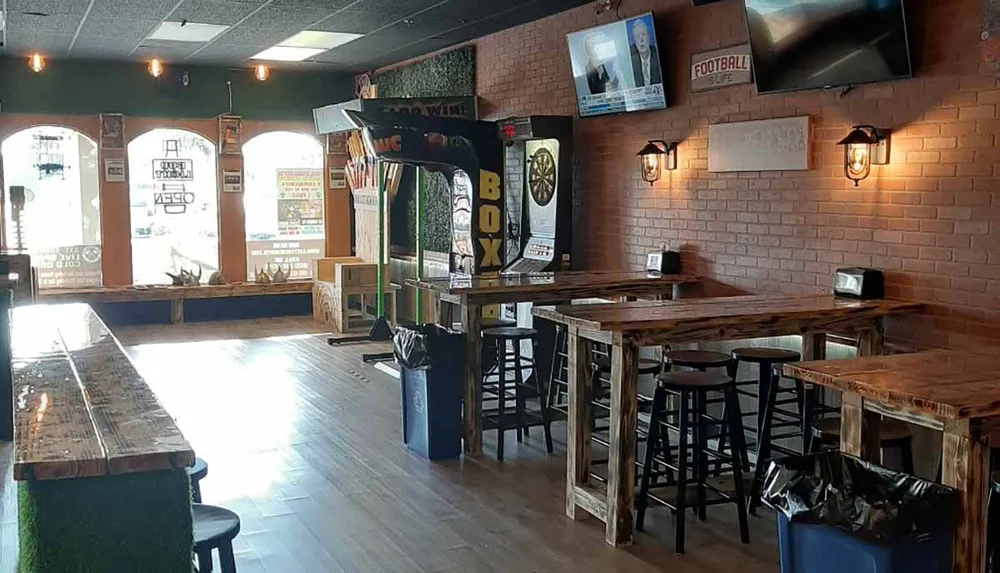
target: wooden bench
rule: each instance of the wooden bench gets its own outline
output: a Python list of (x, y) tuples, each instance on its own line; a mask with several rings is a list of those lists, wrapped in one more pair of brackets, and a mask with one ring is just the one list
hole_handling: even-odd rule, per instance
[[(55, 571), (53, 564), (89, 563), (97, 570), (161, 571), (171, 564), (178, 571), (190, 564), (192, 531), (189, 484), (185, 468), (195, 463), (193, 450), (115, 338), (93, 310), (85, 304), (23, 306), (11, 312), (13, 387), (16, 404), (13, 478), (19, 482), (21, 506), (19, 514), (20, 571)], [(75, 543), (65, 537), (73, 531), (87, 531), (87, 543)]]

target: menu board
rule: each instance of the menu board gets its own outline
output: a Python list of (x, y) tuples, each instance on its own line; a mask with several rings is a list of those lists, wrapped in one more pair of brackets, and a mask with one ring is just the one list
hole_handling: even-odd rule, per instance
[(277, 169), (278, 235), (282, 237), (306, 237), (310, 236), (323, 237), (323, 170), (309, 168)]

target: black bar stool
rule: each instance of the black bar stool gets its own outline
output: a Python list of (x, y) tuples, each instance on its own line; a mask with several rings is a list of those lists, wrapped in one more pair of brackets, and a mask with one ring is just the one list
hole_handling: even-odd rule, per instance
[[(903, 472), (911, 475), (915, 474), (912, 447), (913, 437), (911, 431), (904, 422), (890, 418), (883, 418), (879, 426), (879, 439), (881, 449), (890, 449), (895, 448), (899, 450)], [(812, 425), (812, 451), (818, 451), (822, 449), (838, 449), (840, 444), (841, 428), (840, 419), (836, 417), (829, 417), (815, 420)]]
[(194, 548), (198, 563), (198, 573), (211, 573), (213, 569), (212, 550), (218, 550), (220, 559), (220, 573), (237, 573), (232, 545), (232, 540), (240, 533), (240, 520), (238, 514), (223, 508), (209, 505), (197, 504), (192, 504), (194, 539)]
[[(547, 451), (551, 454), (553, 449), (548, 405), (539, 376), (525, 376), (524, 371), (534, 372), (535, 366), (533, 359), (523, 356), (521, 352), (521, 342), (528, 339), (534, 346), (537, 334), (534, 329), (517, 327), (498, 327), (483, 330), (484, 346), (495, 349), (497, 366), (495, 372), (483, 371), (483, 402), (496, 401), (496, 408), (483, 409), (483, 429), (497, 429), (497, 459), (502, 461), (504, 453), (504, 435), (507, 430), (516, 428), (520, 442), (522, 430), (532, 426), (543, 426)], [(539, 406), (538, 411), (529, 411), (527, 407), (528, 400), (538, 398)], [(508, 403), (513, 401), (513, 415), (508, 409)], [(508, 342), (512, 348), (508, 351)], [(526, 382), (533, 379), (533, 384)]]
[[(689, 371), (664, 373), (659, 376), (653, 400), (644, 464), (647, 471), (643, 471), (636, 503), (637, 514), (636, 529), (642, 531), (649, 501), (653, 500), (674, 510), (676, 520), (675, 551), (684, 553), (685, 518), (688, 507), (696, 509), (700, 520), (706, 519), (706, 507), (733, 502), (737, 507), (741, 539), (744, 544), (750, 541), (742, 471), (741, 450), (745, 450), (737, 388), (732, 378), (725, 374)], [(709, 416), (706, 410), (706, 404), (709, 393), (722, 393), (728, 418), (730, 445), (728, 453), (710, 450), (707, 443), (708, 429), (722, 425), (723, 421)], [(710, 457), (727, 461), (733, 473), (720, 479), (708, 477), (708, 461)], [(674, 426), (666, 420), (666, 399), (669, 392), (679, 395), (678, 425)], [(651, 487), (663, 487), (676, 485), (673, 497), (658, 497), (650, 492)], [(660, 434), (675, 430), (678, 436), (676, 451), (659, 438)], [(652, 482), (663, 475), (668, 476), (666, 484)], [(693, 500), (687, 489), (690, 484), (696, 490)], [(731, 489), (725, 482), (732, 479)]]
[(208, 465), (206, 461), (201, 458), (196, 458), (193, 466), (187, 468), (187, 471), (191, 485), (192, 493), (192, 499), (194, 503), (202, 503), (202, 497), (200, 485), (200, 481), (208, 475)]

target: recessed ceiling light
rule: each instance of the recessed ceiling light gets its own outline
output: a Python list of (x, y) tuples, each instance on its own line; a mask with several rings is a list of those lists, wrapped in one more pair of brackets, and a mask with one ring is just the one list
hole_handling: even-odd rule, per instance
[(197, 42), (201, 43), (210, 41), (225, 31), (229, 29), (229, 26), (210, 24), (187, 22), (180, 22), (164, 21), (160, 25), (147, 39), (176, 41), (185, 42)]
[(320, 48), (287, 47), (285, 46), (273, 46), (251, 57), (251, 59), (278, 61), (302, 61), (326, 51), (326, 49)]
[(361, 37), (361, 34), (319, 31), (313, 31), (307, 30), (298, 33), (287, 39), (279, 43), (278, 46), (295, 47), (331, 49), (347, 43)]

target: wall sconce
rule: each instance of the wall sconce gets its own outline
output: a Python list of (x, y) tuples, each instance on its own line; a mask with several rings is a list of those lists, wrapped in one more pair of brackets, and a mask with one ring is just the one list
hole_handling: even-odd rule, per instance
[(151, 76), (155, 78), (159, 78), (163, 73), (163, 65), (161, 61), (157, 59), (152, 59), (149, 63), (148, 69)]
[(269, 76), (269, 70), (267, 66), (261, 64), (254, 67), (254, 75), (257, 80), (262, 82), (267, 80)]
[(660, 140), (649, 140), (638, 154), (640, 161), (640, 171), (643, 180), (653, 185), (660, 177), (663, 169), (672, 170), (677, 169), (677, 143)]
[(854, 182), (856, 187), (870, 174), (871, 165), (884, 165), (889, 163), (890, 131), (887, 129), (879, 129), (869, 125), (861, 125), (853, 127), (851, 132), (837, 144), (844, 146), (845, 152), (844, 160), (845, 176)]
[(45, 63), (43, 58), (40, 54), (36, 53), (29, 57), (29, 68), (36, 73), (40, 72), (45, 68)]

